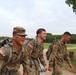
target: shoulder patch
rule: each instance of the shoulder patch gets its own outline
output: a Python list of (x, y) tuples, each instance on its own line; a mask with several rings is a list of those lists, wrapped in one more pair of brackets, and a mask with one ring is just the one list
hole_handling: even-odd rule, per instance
[(29, 46), (32, 50), (33, 48), (34, 47), (30, 44), (28, 44), (28, 48)]

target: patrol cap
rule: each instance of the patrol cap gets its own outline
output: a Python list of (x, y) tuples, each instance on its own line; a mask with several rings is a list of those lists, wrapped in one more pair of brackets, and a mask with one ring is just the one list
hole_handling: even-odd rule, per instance
[(28, 36), (25, 34), (26, 30), (22, 27), (14, 27), (13, 30), (13, 34), (23, 35)]

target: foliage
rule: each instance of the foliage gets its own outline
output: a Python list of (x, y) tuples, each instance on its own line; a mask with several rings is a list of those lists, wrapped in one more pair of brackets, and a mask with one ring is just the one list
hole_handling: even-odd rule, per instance
[[(52, 35), (51, 33), (47, 33), (47, 37), (45, 41), (45, 43), (52, 43), (55, 39), (59, 39), (63, 36), (61, 35)], [(70, 41), (67, 43), (71, 43), (75, 44), (76, 42), (76, 34), (72, 34)]]
[(47, 37), (45, 41), (46, 42), (48, 43), (53, 42), (54, 38), (52, 34), (51, 33), (47, 33)]
[[(46, 43), (52, 43), (55, 39), (59, 39), (63, 36), (61, 35), (52, 35), (51, 33), (47, 33), (47, 37), (45, 41), (43, 42)], [(72, 34), (70, 41), (68, 43), (76, 44), (76, 34)], [(0, 39), (0, 41), (6, 39), (4, 38), (8, 38), (5, 36), (1, 36)], [(25, 38), (28, 40), (34, 39), (32, 38)], [(10, 36), (9, 38), (11, 38)]]
[(5, 39), (9, 37), (3, 36), (1, 36), (0, 39), (0, 41)]
[(73, 9), (73, 13), (74, 11), (76, 15), (76, 0), (67, 0), (65, 1), (67, 5), (68, 4), (70, 7), (71, 5)]

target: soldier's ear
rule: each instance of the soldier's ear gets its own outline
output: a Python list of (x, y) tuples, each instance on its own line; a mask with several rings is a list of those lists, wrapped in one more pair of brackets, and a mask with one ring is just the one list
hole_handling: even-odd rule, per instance
[(17, 34), (13, 34), (13, 39), (15, 39), (16, 35)]
[(38, 34), (37, 37), (40, 37), (40, 34)]
[(12, 38), (15, 39), (15, 37)]
[(13, 34), (13, 39), (15, 39), (15, 36)]

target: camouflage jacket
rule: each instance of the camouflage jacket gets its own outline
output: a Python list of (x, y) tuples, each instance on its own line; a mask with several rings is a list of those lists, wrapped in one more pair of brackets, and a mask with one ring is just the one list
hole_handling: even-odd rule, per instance
[(58, 42), (57, 42), (53, 45), (53, 49), (51, 54), (50, 57), (49, 62), (49, 66), (53, 66), (54, 63), (56, 63), (61, 66), (63, 65), (64, 59), (69, 65), (71, 63), (69, 57), (68, 53), (67, 52), (67, 48), (65, 44), (63, 44), (59, 39)]
[[(26, 58), (25, 59), (26, 63), (25, 67), (27, 67), (23, 70), (28, 71), (30, 68), (31, 70), (30, 65), (31, 64), (35, 65), (32, 59), (30, 58), (38, 59), (39, 61), (39, 65), (41, 63), (44, 67), (46, 64), (43, 56), (43, 52), (44, 48), (42, 42), (41, 44), (37, 44), (39, 43), (35, 40), (31, 40), (28, 44), (27, 47)], [(31, 63), (29, 62), (32, 61)]]
[[(0, 57), (0, 68), (1, 70), (4, 65), (5, 65), (6, 68), (7, 66), (8, 70), (18, 71), (19, 67), (20, 69), (20, 64), (24, 64), (25, 66), (24, 62), (25, 64), (24, 57), (25, 59), (24, 52), (25, 54), (23, 46), (20, 50), (16, 50), (13, 46), (13, 44), (10, 48), (12, 51), (12, 55), (10, 61), (8, 63), (4, 60), (6, 60), (6, 52), (5, 54), (6, 47), (3, 47), (2, 49), (4, 52), (3, 57), (1, 54)], [(8, 64), (6, 64), (6, 63), (7, 63)]]

